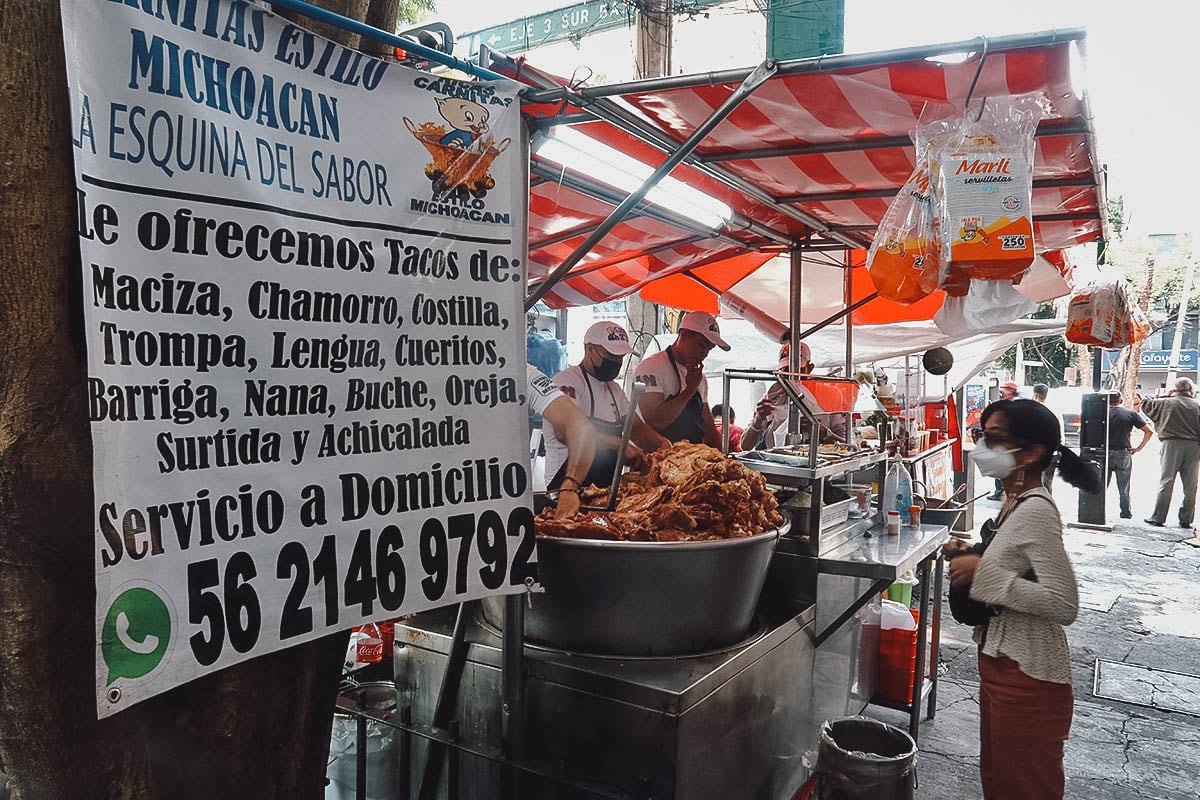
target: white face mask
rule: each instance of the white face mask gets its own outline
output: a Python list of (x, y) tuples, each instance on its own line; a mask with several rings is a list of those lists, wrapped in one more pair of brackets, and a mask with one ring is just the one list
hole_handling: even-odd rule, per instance
[(1002, 480), (1009, 476), (1016, 468), (1017, 464), (1014, 454), (1016, 449), (1001, 450), (989, 447), (982, 443), (972, 451), (971, 458), (975, 465), (984, 476)]

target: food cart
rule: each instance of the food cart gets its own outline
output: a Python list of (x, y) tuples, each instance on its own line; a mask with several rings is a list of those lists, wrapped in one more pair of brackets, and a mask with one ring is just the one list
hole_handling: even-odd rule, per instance
[[(857, 264), (891, 198), (913, 169), (912, 129), (928, 99), (963, 109), (979, 99), (1042, 90), (1054, 107), (1039, 130), (1034, 203), (1036, 238), (1044, 251), (1104, 238), (1106, 201), (1085, 99), (1072, 88), (1071, 62), (1084, 32), (1072, 30), (765, 64), (756, 68), (580, 88), (495, 53), (481, 77), (505, 76), (528, 85), (523, 104), (532, 130), (527, 310), (540, 300), (556, 307), (597, 303), (639, 291), (649, 298), (671, 297), (673, 305), (716, 311), (719, 294), (780, 253), (791, 255), (791, 349), (814, 331), (842, 321), (847, 370), (855, 359), (853, 331), (865, 316), (890, 323), (930, 317), (936, 301), (914, 309), (877, 299)], [(874, 698), (878, 623), (867, 610), (881, 590), (909, 570), (921, 578), (914, 701), (903, 704), (915, 736), (922, 708), (934, 713), (945, 524), (927, 524), (884, 535), (878, 505), (828, 527), (820, 500), (827, 481), (870, 481), (886, 461), (884, 453), (852, 453), (822, 460), (815, 451), (806, 463), (753, 465), (777, 489), (808, 487), (812, 499), (806, 526), (778, 539), (751, 625), (735, 640), (694, 652), (646, 655), (581, 650), (525, 639), (524, 611), (552, 597), (531, 592), (485, 614), (476, 604), (420, 615), (397, 626), (394, 663), (401, 734), (400, 784), (417, 797), (519, 797), (791, 798), (808, 777), (821, 721), (859, 711)], [(645, 162), (649, 173), (640, 186), (627, 191), (539, 154), (538, 142), (560, 126), (571, 126), (590, 138)], [(843, 308), (807, 328), (803, 310), (804, 258), (828, 253), (843, 270)], [(729, 210), (713, 225), (648, 199), (646, 194), (668, 174), (720, 202)], [(704, 603), (705, 598), (671, 594), (665, 580), (661, 605)], [(635, 625), (637, 618), (616, 618), (613, 627)], [(971, 52), (964, 62), (939, 57)]]

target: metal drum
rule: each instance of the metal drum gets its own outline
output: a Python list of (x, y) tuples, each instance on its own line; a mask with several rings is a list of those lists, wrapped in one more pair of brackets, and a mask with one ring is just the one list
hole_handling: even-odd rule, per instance
[[(580, 654), (635, 656), (678, 656), (719, 649), (743, 640), (750, 629), (780, 529), (750, 537), (698, 542), (627, 542), (538, 537), (538, 569), (545, 593), (532, 595), (532, 607), (525, 611), (525, 634), (530, 640)], [(503, 598), (488, 598), (482, 602), (484, 620), (498, 628), (503, 627)]]

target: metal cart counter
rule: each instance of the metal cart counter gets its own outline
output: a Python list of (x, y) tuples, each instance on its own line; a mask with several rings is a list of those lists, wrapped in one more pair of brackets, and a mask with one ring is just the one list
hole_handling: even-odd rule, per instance
[[(910, 716), (909, 733), (917, 740), (921, 704), (927, 701), (927, 716), (933, 719), (936, 708), (937, 669), (941, 621), (941, 603), (944, 562), (942, 547), (949, 539), (949, 529), (943, 525), (923, 525), (919, 527), (902, 527), (899, 535), (888, 535), (878, 527), (856, 538), (838, 545), (817, 559), (818, 575), (841, 576), (871, 580), (870, 586), (831, 621), (826, 623), (823, 614), (819, 614), (816, 641), (818, 647), (859, 610), (899, 577), (910, 571), (917, 575), (920, 588), (920, 601), (918, 617), (916, 664), (912, 703), (899, 703), (876, 695), (871, 698), (872, 703), (908, 712)], [(930, 643), (928, 676), (925, 669), (927, 639)], [(821, 588), (817, 591), (819, 612), (823, 604)]]
[[(569, 798), (640, 796), (713, 800), (735, 797), (789, 798), (808, 775), (802, 756), (816, 748), (820, 719), (813, 717), (813, 628), (815, 609), (811, 606), (792, 617), (769, 619), (763, 614), (746, 641), (717, 652), (674, 658), (596, 657), (529, 645), (525, 646), (526, 702), (524, 758), (534, 773), (609, 790), (590, 792), (561, 785), (527, 786), (518, 796)], [(501, 636), (477, 617), (466, 634), (468, 649), (457, 701), (456, 736), (467, 752), (497, 750), (501, 732)], [(417, 730), (429, 725), (450, 649), (453, 615), (429, 612), (397, 625), (395, 674), (400, 704)], [(497, 762), (465, 755), (458, 758), (454, 790), (462, 797), (494, 797), (503, 769)], [(416, 766), (424, 760), (425, 745), (416, 741), (413, 753)]]

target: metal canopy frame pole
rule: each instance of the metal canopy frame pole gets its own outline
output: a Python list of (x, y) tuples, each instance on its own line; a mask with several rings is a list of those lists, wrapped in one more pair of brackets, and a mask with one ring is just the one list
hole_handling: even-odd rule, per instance
[(854, 311), (866, 305), (879, 297), (878, 293), (873, 292), (867, 296), (806, 329), (801, 333), (801, 338), (805, 338), (849, 315)]
[[(858, 67), (882, 66), (898, 62), (934, 58), (979, 49), (982, 36), (957, 42), (854, 54), (829, 55), (779, 62), (777, 74), (783, 76)], [(576, 93), (588, 100), (627, 94), (653, 92), (739, 82), (744, 79), (749, 71), (744, 68), (696, 74), (645, 79), (578, 89)], [(987, 38), (989, 52), (1018, 49), (1085, 40), (1087, 31), (1082, 28), (1067, 28), (1027, 34), (1017, 34)], [(562, 93), (554, 90), (529, 93), (529, 102), (547, 102), (562, 99)]]
[[(616, 190), (593, 181), (582, 175), (562, 169), (554, 169), (544, 164), (535, 163), (530, 165), (533, 174), (561, 184), (590, 197), (618, 207), (626, 196), (620, 190)], [(672, 211), (646, 203), (638, 203), (631, 212), (684, 230), (696, 233), (708, 238), (727, 241), (744, 247), (744, 243), (730, 236), (704, 226), (697, 222)], [(590, 232), (595, 233), (604, 223), (602, 222), (593, 227)]]
[[(836, 201), (870, 199), (889, 199), (899, 194), (901, 186), (878, 189), (838, 191), (783, 196), (779, 198), (780, 202), (797, 203), (823, 203)], [(1033, 189), (1076, 188), (1094, 188), (1093, 178), (1089, 175), (1081, 177), (1036, 179), (1032, 183)], [(764, 157), (774, 157), (772, 154)]]
[[(550, 94), (555, 100), (573, 94), (577, 103), (587, 103), (595, 118), (606, 121), (625, 132), (665, 153), (671, 153), (678, 143), (651, 124), (607, 98), (584, 100), (574, 91), (533, 77), (544, 89), (526, 94), (526, 102), (535, 102), (529, 98)], [(854, 248), (864, 247), (863, 243), (831, 233), (829, 226), (809, 214), (777, 201), (769, 193), (746, 180), (720, 168), (705, 164), (702, 158), (693, 154), (684, 161), (702, 173), (742, 193), (758, 202), (803, 224), (809, 228), (831, 236), (843, 245)]]
[(646, 194), (674, 169), (688, 155), (726, 118), (765, 81), (775, 73), (775, 64), (766, 60), (750, 73), (738, 88), (644, 181), (641, 186), (627, 197), (586, 240), (582, 243), (542, 282), (530, 293), (525, 302), (525, 311), (529, 310), (555, 285), (564, 278), (577, 263), (642, 201)]
[[(466, 628), (474, 611), (475, 601), (466, 601), (459, 604), (451, 639), (446, 668), (436, 702), (431, 725), (438, 730), (449, 731), (457, 701), (459, 687), (467, 656)], [(430, 800), (437, 795), (440, 784), (442, 764), (446, 754), (446, 745), (430, 741), (418, 791), (418, 800)]]
[(299, 0), (271, 0), (272, 6), (288, 9), (338, 28), (396, 47), (402, 48), (405, 52), (415, 54), (432, 62), (464, 72), (485, 80), (513, 81), (510, 77), (502, 75), (472, 63), (424, 46), (399, 36)]
[[(847, 313), (845, 317), (845, 376), (850, 379), (853, 366), (853, 328), (851, 314)], [(848, 309), (852, 303), (853, 279), (853, 268), (849, 251), (844, 254), (843, 299), (844, 306)]]
[[(803, 310), (802, 302), (803, 264), (803, 252), (798, 246), (790, 251), (789, 310), (789, 352), (788, 371), (797, 375), (800, 371), (800, 345), (803, 337), (800, 328)], [(794, 404), (789, 404), (788, 432), (799, 432), (799, 413)], [(811, 504), (815, 509), (820, 499), (814, 491)], [(812, 430), (812, 441), (819, 440), (815, 426)]]

